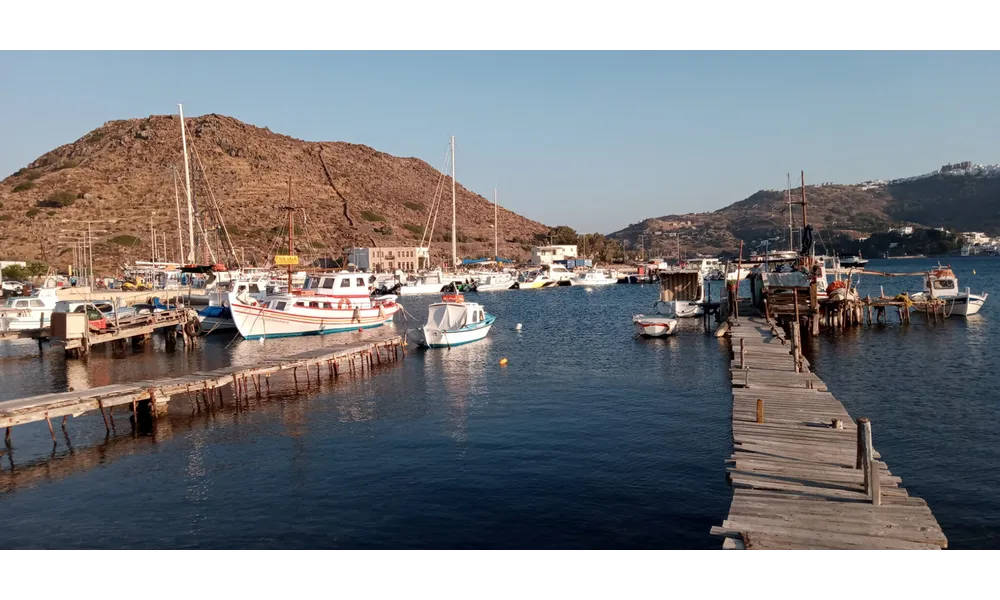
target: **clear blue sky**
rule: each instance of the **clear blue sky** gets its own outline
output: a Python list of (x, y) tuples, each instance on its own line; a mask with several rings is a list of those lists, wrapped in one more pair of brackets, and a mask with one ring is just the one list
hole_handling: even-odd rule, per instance
[(786, 172), (806, 171), (807, 182), (847, 182), (921, 174), (954, 161), (1000, 163), (1000, 53), (786, 53), (420, 52), (45, 53), (0, 53), (0, 176), (6, 176), (45, 152), (111, 120), (176, 112), (176, 102), (184, 102), (186, 114), (221, 113), (301, 139), (361, 143), (395, 155), (419, 157), (441, 169), (450, 134), (456, 136), (458, 181), (488, 198), (499, 184), (501, 205), (550, 225), (567, 224), (579, 230), (609, 232), (646, 217), (717, 209), (763, 188), (784, 188)]

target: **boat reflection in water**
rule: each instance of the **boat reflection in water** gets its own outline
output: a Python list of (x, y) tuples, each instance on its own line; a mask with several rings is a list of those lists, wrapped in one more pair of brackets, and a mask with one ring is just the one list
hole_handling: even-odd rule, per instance
[(422, 353), (426, 384), (429, 389), (438, 389), (448, 401), (450, 434), (457, 441), (466, 441), (467, 436), (466, 428), (469, 410), (488, 397), (489, 388), (487, 379), (490, 374), (496, 374), (496, 368), (490, 352), (493, 344), (491, 337), (487, 337), (477, 343), (465, 345), (437, 351), (429, 351)]

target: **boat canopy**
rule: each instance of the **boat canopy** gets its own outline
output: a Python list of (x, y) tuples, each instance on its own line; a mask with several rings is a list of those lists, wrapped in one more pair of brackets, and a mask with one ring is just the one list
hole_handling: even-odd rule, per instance
[(427, 323), (427, 327), (434, 329), (449, 330), (458, 329), (466, 325), (467, 306), (463, 305), (442, 303), (430, 305)]
[(500, 263), (513, 263), (513, 259), (508, 259), (497, 257), (491, 258), (469, 259), (462, 259), (462, 264), (465, 265), (473, 264)]

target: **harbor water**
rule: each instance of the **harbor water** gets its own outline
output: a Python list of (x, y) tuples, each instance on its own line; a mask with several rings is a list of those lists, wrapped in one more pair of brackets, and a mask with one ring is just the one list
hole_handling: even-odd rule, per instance
[[(405, 360), (359, 378), (344, 377), (298, 394), (285, 379), (273, 397), (238, 413), (230, 405), (206, 414), (183, 402), (174, 403), (149, 435), (133, 436), (125, 413), (117, 415), (117, 433), (106, 439), (100, 415), (85, 415), (56, 426), (56, 447), (44, 423), (14, 428), (14, 447), (0, 458), (0, 508), (5, 520), (5, 548), (720, 548), (708, 529), (725, 519), (731, 496), (723, 464), (731, 449), (728, 342), (703, 333), (698, 319), (684, 321), (676, 337), (636, 340), (630, 316), (650, 309), (659, 292), (655, 285), (614, 285), (468, 294), (499, 318), (487, 340), (458, 348), (426, 351), (410, 347)], [(911, 326), (888, 325), (820, 335), (806, 348), (815, 368), (852, 415), (872, 419), (875, 446), (912, 493), (926, 499), (954, 548), (1000, 547), (1000, 481), (992, 467), (1000, 457), (992, 428), (997, 419), (998, 360), (986, 343), (1000, 335), (999, 294), (976, 317), (929, 324), (915, 314)], [(164, 351), (162, 339), (119, 357), (100, 349), (87, 362), (68, 360), (31, 342), (0, 342), (0, 400), (216, 368), (356, 340), (420, 325), (434, 296), (403, 298), (408, 323), (352, 334), (248, 342), (220, 333), (203, 340), (195, 351)], [(1000, 260), (965, 258), (950, 261), (963, 287), (1000, 293)], [(874, 295), (921, 287), (920, 278), (870, 278), (862, 289)], [(870, 270), (917, 271), (935, 263), (926, 261), (871, 261)]]

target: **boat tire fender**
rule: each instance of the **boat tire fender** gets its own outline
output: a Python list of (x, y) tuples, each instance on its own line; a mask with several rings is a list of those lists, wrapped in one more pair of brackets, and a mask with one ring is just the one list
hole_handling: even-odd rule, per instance
[(190, 337), (196, 337), (201, 334), (202, 328), (200, 320), (196, 319), (191, 319), (184, 325), (185, 333)]

